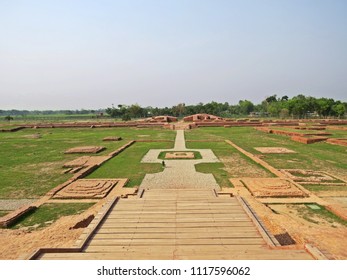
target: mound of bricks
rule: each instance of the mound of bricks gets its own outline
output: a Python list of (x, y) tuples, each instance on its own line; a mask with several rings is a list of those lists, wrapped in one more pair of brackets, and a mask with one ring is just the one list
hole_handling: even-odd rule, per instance
[(331, 144), (343, 146), (347, 146), (347, 138), (328, 138), (326, 142)]
[(324, 141), (328, 139), (327, 137), (310, 137), (296, 136), (292, 136), (291, 139), (292, 140), (296, 142), (298, 142), (306, 144), (312, 144), (318, 142)]
[(97, 153), (102, 151), (106, 148), (105, 147), (99, 146), (83, 146), (79, 147), (71, 148), (64, 152), (65, 154), (80, 153)]
[(241, 181), (248, 189), (252, 194), (253, 196), (261, 198), (270, 197), (306, 197), (306, 194), (298, 188), (291, 182), (285, 179), (279, 178), (242, 178)]
[(254, 149), (264, 154), (282, 154), (293, 153), (297, 153), (294, 151), (286, 148), (280, 147), (255, 147)]
[(121, 139), (123, 138), (114, 136), (111, 136), (103, 138), (103, 141), (118, 141), (123, 140)]
[(165, 154), (165, 158), (168, 159), (194, 159), (195, 157), (193, 152), (169, 152)]
[(102, 198), (106, 197), (109, 192), (116, 186), (119, 180), (113, 179), (80, 179), (74, 182), (73, 182), (55, 194), (52, 198), (61, 199), (83, 199)]

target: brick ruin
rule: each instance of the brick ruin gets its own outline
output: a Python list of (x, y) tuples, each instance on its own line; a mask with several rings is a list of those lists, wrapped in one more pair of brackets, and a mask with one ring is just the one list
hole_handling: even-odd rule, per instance
[(347, 146), (347, 138), (328, 138), (326, 142), (331, 144), (343, 146)]
[(343, 180), (326, 172), (322, 171), (307, 170), (301, 169), (281, 169), (280, 171), (287, 177), (296, 182), (303, 185), (308, 184), (330, 185), (346, 185), (346, 182)]
[(104, 138), (103, 137), (103, 141), (120, 141), (123, 139), (121, 137), (113, 136), (109, 136)]
[(190, 122), (207, 121), (209, 122), (214, 121), (223, 121), (224, 119), (220, 117), (214, 115), (206, 114), (195, 114), (193, 115), (187, 116), (183, 118), (184, 122)]
[(82, 147), (77, 147), (71, 148), (69, 149), (64, 152), (65, 154), (82, 153), (98, 153), (106, 149), (105, 147), (99, 146), (80, 146)]
[(255, 147), (254, 149), (264, 154), (281, 154), (296, 153), (295, 151), (282, 147)]
[(294, 184), (294, 183), (282, 178), (239, 178), (240, 182), (242, 182), (245, 187), (250, 191), (252, 195), (259, 198), (274, 197), (306, 197), (307, 195)]
[(167, 152), (165, 155), (165, 159), (193, 159), (195, 158), (194, 153), (195, 152)]
[(111, 179), (80, 179), (73, 182), (61, 190), (56, 193), (53, 197), (55, 199), (92, 199), (96, 198), (99, 199), (106, 197), (109, 192), (116, 186), (119, 180)]

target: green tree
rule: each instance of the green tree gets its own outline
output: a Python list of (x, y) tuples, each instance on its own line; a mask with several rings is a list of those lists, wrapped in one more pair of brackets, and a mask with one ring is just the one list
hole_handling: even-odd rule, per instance
[(185, 111), (185, 103), (181, 103), (177, 104), (178, 105), (172, 107), (172, 111), (174, 116), (180, 117), (184, 115)]
[(240, 109), (240, 113), (246, 115), (247, 115), (254, 110), (254, 105), (251, 101), (245, 100), (240, 100), (239, 103)]
[(144, 116), (144, 112), (143, 108), (138, 105), (139, 104), (134, 104), (132, 105), (128, 108), (128, 112), (131, 117), (134, 118), (139, 118)]
[(340, 119), (343, 115), (344, 117), (345, 111), (346, 113), (346, 108), (344, 104), (340, 103), (341, 104), (337, 104), (332, 107), (333, 112), (335, 112), (336, 116), (338, 116)]
[(279, 115), (281, 119), (285, 119), (289, 117), (289, 110), (286, 108), (282, 108), (280, 111)]
[(14, 119), (13, 118), (13, 117), (9, 115), (7, 116), (5, 116), (4, 119), (9, 122)]

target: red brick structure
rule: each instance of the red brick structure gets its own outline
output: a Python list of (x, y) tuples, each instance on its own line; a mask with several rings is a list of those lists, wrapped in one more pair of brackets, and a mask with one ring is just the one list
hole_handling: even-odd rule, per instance
[(223, 118), (214, 115), (206, 114), (194, 114), (196, 115), (191, 115), (183, 118), (184, 121), (187, 122), (207, 121), (223, 121)]

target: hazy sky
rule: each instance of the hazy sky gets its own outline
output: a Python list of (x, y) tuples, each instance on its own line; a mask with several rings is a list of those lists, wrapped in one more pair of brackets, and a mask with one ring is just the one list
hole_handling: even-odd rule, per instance
[(171, 106), (181, 102), (188, 104), (205, 103), (211, 101), (236, 103), (241, 99), (247, 99), (257, 103), (272, 94), (293, 96), (301, 93), (318, 97), (324, 96), (346, 101), (347, 87), (347, 0), (252, 0), (93, 0), (0, 0), (0, 109), (95, 109), (108, 107), (112, 105), (137, 103), (144, 106)]

